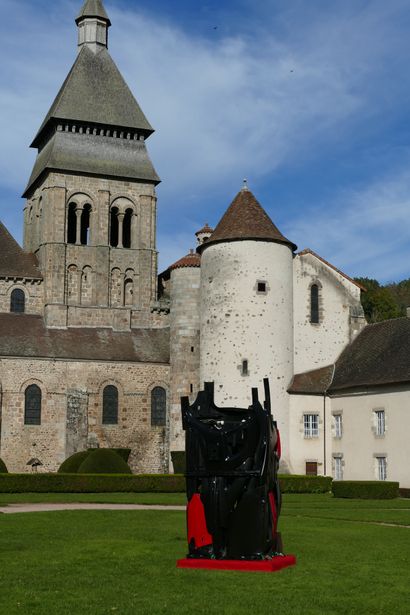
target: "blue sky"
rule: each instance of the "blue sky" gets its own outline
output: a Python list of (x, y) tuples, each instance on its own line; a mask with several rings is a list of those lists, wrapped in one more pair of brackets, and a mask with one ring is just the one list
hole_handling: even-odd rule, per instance
[[(410, 276), (410, 87), (409, 54), (410, 0), (226, 0), (222, 1), (104, 0), (113, 25), (110, 31), (110, 52), (157, 132), (147, 141), (151, 156), (163, 182), (159, 187), (158, 244), (162, 269), (195, 246), (194, 233), (205, 223), (216, 224), (247, 176), (249, 185), (281, 231), (301, 248), (310, 247), (350, 275), (372, 276), (382, 281), (396, 281)], [(76, 29), (74, 21), (82, 0), (0, 0), (0, 45), (2, 61), (0, 68), (0, 127), (2, 138), (0, 157), (0, 217), (17, 238), (21, 238), (23, 201), (20, 197), (34, 162), (35, 151), (27, 148), (76, 56)]]

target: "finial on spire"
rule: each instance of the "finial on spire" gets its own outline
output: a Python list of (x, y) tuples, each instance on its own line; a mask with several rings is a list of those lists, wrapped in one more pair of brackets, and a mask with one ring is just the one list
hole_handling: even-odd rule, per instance
[(248, 180), (245, 178), (243, 181), (243, 185), (241, 191), (248, 191), (249, 189), (248, 184)]
[(85, 45), (91, 49), (95, 53), (104, 47), (108, 48), (108, 29), (112, 24), (105, 10), (102, 0), (85, 0), (82, 8), (76, 20), (79, 31), (78, 44), (80, 49)]

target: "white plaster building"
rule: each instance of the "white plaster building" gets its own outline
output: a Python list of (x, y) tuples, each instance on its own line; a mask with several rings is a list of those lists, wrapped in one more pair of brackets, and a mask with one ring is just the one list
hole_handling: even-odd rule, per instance
[[(248, 407), (251, 402), (251, 388), (257, 386), (262, 392), (263, 378), (270, 378), (274, 415), (281, 431), (283, 447), (282, 471), (298, 474), (317, 474), (330, 475), (337, 479), (396, 480), (404, 487), (410, 486), (410, 449), (407, 444), (410, 433), (409, 407), (410, 403), (410, 318), (402, 318), (366, 326), (360, 299), (362, 289), (359, 284), (309, 249), (297, 252), (294, 244), (283, 236), (245, 185), (236, 197), (213, 232), (198, 248), (201, 260), (184, 260), (171, 268), (188, 281), (193, 266), (201, 286), (197, 304), (187, 304), (187, 311), (198, 310), (196, 318), (200, 323), (200, 375), (194, 382), (214, 381), (217, 405)], [(184, 393), (193, 398), (192, 388)]]

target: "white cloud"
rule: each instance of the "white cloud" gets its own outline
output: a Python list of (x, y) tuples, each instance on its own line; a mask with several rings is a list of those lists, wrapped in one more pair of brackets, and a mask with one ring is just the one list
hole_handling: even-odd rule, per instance
[(292, 239), (298, 243), (300, 248), (310, 247), (351, 275), (371, 277), (383, 281), (398, 281), (409, 274), (410, 250), (410, 172), (408, 168), (393, 176), (380, 179), (359, 191), (345, 190), (329, 202), (320, 204), (292, 222), (291, 227)]
[[(174, 246), (187, 242), (176, 257), (186, 252), (192, 242), (190, 231), (197, 222), (202, 226), (204, 205), (212, 211), (218, 211), (211, 196), (226, 186), (237, 187), (243, 176), (251, 177), (253, 184), (272, 175), (284, 166), (301, 165), (311, 157), (319, 158), (353, 139), (360, 139), (371, 118), (381, 121), (399, 102), (409, 86), (406, 61), (407, 31), (402, 17), (408, 1), (360, 3), (336, 0), (324, 8), (322, 2), (285, 2), (265, 0), (258, 5), (254, 0), (250, 23), (230, 21), (229, 27), (213, 38), (199, 36), (152, 12), (144, 12), (136, 2), (131, 10), (123, 10), (108, 0), (106, 5), (113, 23), (110, 41), (110, 51), (157, 132), (149, 141), (149, 148), (155, 165), (164, 182), (160, 189), (161, 203), (160, 215), (173, 227), (182, 214), (180, 239), (167, 241), (164, 234), (158, 239), (163, 263), (174, 258)], [(0, 66), (0, 129), (2, 136), (0, 159), (0, 187), (22, 192), (30, 172), (35, 154), (26, 147), (38, 128), (75, 57), (76, 36), (74, 18), (78, 10), (79, 0), (55, 0), (46, 12), (30, 0), (0, 0), (0, 9), (4, 17), (0, 26), (1, 55), (8, 60)], [(398, 213), (390, 219), (389, 228), (401, 223), (399, 203), (379, 200), (380, 215), (362, 229), (361, 245), (380, 259), (387, 247), (371, 238), (382, 236), (385, 223), (382, 214), (388, 207)], [(346, 200), (352, 204), (349, 220), (334, 213), (338, 228), (351, 229), (349, 243), (360, 234), (352, 194)], [(352, 266), (354, 253), (347, 258), (340, 238), (340, 249), (332, 249), (336, 262)], [(304, 228), (302, 221), (296, 220), (290, 228)], [(4, 215), (4, 202), (0, 199), (0, 217)], [(395, 198), (391, 191), (386, 191), (384, 199)], [(330, 234), (333, 225), (323, 223)], [(322, 209), (317, 217), (326, 218)]]

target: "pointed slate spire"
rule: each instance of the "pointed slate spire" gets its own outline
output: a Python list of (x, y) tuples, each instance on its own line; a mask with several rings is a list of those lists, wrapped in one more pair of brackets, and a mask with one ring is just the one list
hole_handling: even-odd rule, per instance
[(105, 10), (102, 0), (85, 0), (84, 4), (76, 20), (79, 32), (78, 37), (78, 45), (80, 50), (85, 45), (96, 52), (103, 47), (108, 48), (108, 29), (112, 24)]
[(208, 240), (197, 248), (198, 252), (215, 243), (245, 240), (269, 241), (288, 245), (294, 251), (298, 247), (282, 235), (282, 234), (272, 221), (248, 187), (247, 182), (244, 182), (244, 185), (231, 204)]
[(104, 7), (102, 0), (85, 0), (84, 4), (76, 20), (77, 25), (80, 20), (86, 17), (97, 17), (106, 21), (111, 25), (110, 19), (109, 18)]

